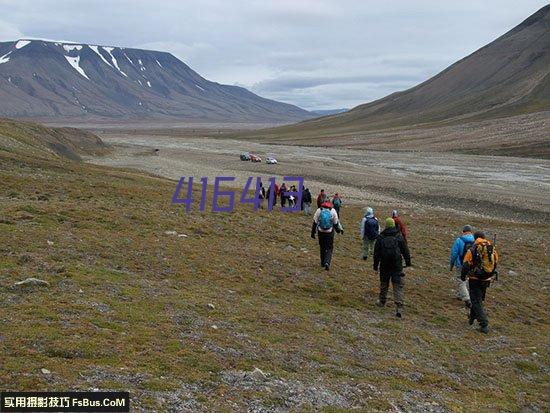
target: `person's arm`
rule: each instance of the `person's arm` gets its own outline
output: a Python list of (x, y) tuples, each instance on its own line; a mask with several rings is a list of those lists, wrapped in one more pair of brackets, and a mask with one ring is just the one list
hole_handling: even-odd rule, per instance
[(399, 246), (402, 254), (405, 260), (406, 267), (410, 267), (411, 265), (411, 261), (410, 252), (406, 241), (401, 237), (399, 237)]
[(311, 237), (314, 238), (315, 238), (315, 234), (317, 229), (318, 221), (320, 214), (320, 209), (317, 209), (315, 213), (314, 213), (312, 226), (311, 229)]
[(338, 215), (335, 209), (333, 207), (331, 210), (331, 219), (334, 227), (337, 233), (342, 234), (343, 234), (344, 230), (342, 225), (340, 221), (339, 220)]
[(450, 265), (450, 270), (452, 270), (458, 257), (459, 253), (459, 242), (460, 238), (457, 238), (454, 242), (451, 249), (450, 257), (449, 261)]
[(376, 273), (377, 273), (380, 262), (380, 238), (377, 238), (374, 246), (373, 257), (373, 268)]

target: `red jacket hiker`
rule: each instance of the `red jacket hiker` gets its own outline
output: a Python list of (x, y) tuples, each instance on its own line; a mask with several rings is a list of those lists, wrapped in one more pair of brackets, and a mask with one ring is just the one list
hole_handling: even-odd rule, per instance
[(409, 234), (409, 232), (405, 224), (401, 219), (398, 214), (397, 210), (393, 210), (392, 213), (392, 217), (394, 220), (396, 227), (398, 228), (402, 235), (405, 241), (407, 241), (407, 237)]
[(317, 198), (317, 207), (320, 208), (324, 201), (325, 202), (327, 200), (327, 196), (323, 189), (321, 191)]

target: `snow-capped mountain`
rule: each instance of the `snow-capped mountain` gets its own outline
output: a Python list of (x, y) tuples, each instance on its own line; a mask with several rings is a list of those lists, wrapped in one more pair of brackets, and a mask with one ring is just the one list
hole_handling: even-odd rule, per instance
[(0, 116), (42, 119), (167, 119), (228, 122), (290, 122), (310, 118), (315, 115), (295, 106), (263, 98), (241, 87), (220, 84), (206, 80), (181, 61), (169, 53), (128, 48), (38, 40), (21, 39), (17, 41), (0, 43)]

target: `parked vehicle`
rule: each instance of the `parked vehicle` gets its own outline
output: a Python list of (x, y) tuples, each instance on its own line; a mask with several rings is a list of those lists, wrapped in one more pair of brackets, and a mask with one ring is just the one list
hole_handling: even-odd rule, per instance
[(240, 159), (242, 161), (250, 161), (251, 159), (251, 157), (249, 153), (247, 152), (243, 152), (242, 154), (241, 152)]
[(271, 157), (267, 157), (266, 159), (266, 163), (269, 164), (278, 164), (278, 162), (275, 158)]
[(250, 161), (255, 162), (262, 162), (262, 158), (259, 156), (258, 155), (250, 154)]

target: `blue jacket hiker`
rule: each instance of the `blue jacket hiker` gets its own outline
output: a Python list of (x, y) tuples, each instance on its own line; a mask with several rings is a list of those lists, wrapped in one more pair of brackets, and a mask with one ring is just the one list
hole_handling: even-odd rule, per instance
[(465, 225), (460, 236), (456, 238), (452, 246), (449, 260), (450, 272), (456, 267), (457, 271), (455, 275), (455, 281), (457, 289), (456, 294), (457, 299), (463, 301), (467, 307), (471, 306), (469, 291), (467, 282), (460, 279), (460, 274), (464, 257), (468, 249), (474, 244), (475, 240), (472, 233), (472, 229), (470, 225)]

